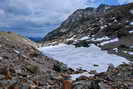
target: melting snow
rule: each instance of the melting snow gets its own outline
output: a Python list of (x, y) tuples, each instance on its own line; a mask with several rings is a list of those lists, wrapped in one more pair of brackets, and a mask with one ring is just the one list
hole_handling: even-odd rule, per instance
[(131, 50), (133, 47), (133, 46), (130, 46)]
[(133, 55), (133, 52), (128, 52), (128, 54)]
[(76, 36), (75, 34), (74, 36), (68, 39), (66, 39), (67, 41), (74, 40), (74, 39)]
[(80, 77), (81, 76), (87, 76), (85, 77), (95, 76), (92, 74), (87, 73), (89, 72), (83, 72), (85, 73), (77, 74), (73, 74), (71, 75), (71, 79), (74, 80)]
[(14, 50), (15, 53), (20, 54), (20, 52), (16, 50)]
[[(53, 58), (62, 62), (68, 65), (68, 67), (70, 67), (74, 69), (81, 68), (89, 71), (92, 70), (96, 70), (98, 72), (103, 72), (107, 70), (109, 64), (115, 64), (113, 65), (117, 66), (123, 63), (124, 62), (128, 62), (125, 58), (121, 57), (111, 54), (109, 54), (105, 51), (103, 51), (98, 47), (94, 45), (92, 45), (88, 48), (83, 47), (75, 48), (76, 47), (72, 45), (60, 44), (59, 45), (53, 46), (51, 46), (39, 48), (40, 51), (47, 56)], [(99, 66), (94, 66), (94, 64), (96, 64)]]
[(130, 13), (133, 14), (133, 10), (130, 10)]
[(133, 52), (129, 51), (124, 51), (122, 52), (126, 53), (130, 55), (133, 55)]
[(118, 48), (114, 48), (113, 50), (118, 53)]
[(117, 38), (107, 41), (101, 43), (101, 45), (110, 44), (108, 43), (118, 42), (119, 40), (120, 39)]
[(103, 26), (99, 27), (102, 29), (103, 29), (109, 26), (105, 25)]
[(93, 38), (90, 40), (94, 41), (98, 41), (109, 40), (110, 38), (106, 36), (105, 36), (101, 38)]
[(1, 60), (4, 58), (0, 57), (0, 61)]
[(130, 25), (133, 25), (133, 22), (130, 22)]
[(133, 30), (130, 30), (129, 33), (133, 33)]

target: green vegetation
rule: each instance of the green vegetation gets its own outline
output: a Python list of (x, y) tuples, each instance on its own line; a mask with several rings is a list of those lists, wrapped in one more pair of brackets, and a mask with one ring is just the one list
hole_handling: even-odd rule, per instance
[(35, 75), (38, 71), (39, 73), (39, 67), (37, 65), (29, 64), (31, 65), (27, 65), (26, 68), (26, 69), (32, 73), (35, 73)]

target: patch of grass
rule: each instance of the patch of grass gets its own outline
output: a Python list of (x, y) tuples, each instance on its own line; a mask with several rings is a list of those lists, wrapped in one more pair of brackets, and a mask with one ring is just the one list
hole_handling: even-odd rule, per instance
[(38, 71), (39, 73), (39, 67), (37, 65), (29, 64), (31, 65), (27, 65), (26, 68), (26, 69), (32, 73), (35, 73), (35, 75)]
[(0, 36), (3, 37), (4, 37), (10, 40), (16, 40), (21, 39), (19, 40), (24, 39), (25, 39), (25, 38), (21, 36), (16, 34), (17, 33), (9, 32), (0, 32)]

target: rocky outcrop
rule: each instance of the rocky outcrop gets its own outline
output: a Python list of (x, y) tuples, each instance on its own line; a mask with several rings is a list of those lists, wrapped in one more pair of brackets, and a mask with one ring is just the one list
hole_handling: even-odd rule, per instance
[(110, 65), (107, 72), (99, 73), (92, 77), (80, 78), (75, 81), (72, 83), (73, 87), (72, 89), (132, 89), (133, 87), (133, 83), (132, 85), (133, 79), (132, 77), (133, 65), (132, 63), (130, 64), (123, 64), (117, 67), (117, 68), (111, 66), (113, 65)]
[[(61, 89), (63, 88), (63, 84), (62, 81), (63, 77), (60, 76), (58, 72), (54, 69), (55, 65), (60, 64), (60, 62), (59, 62), (47, 57), (48, 56), (43, 56), (42, 53), (37, 50), (33, 45), (31, 41), (24, 38), (14, 33), (6, 32), (0, 32), (0, 89)], [(61, 64), (63, 65), (62, 62)]]

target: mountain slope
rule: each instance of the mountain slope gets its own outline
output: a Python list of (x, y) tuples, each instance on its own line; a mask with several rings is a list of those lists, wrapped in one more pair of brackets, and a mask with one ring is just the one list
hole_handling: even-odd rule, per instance
[(60, 27), (49, 33), (45, 36), (43, 42), (45, 43), (43, 44), (52, 43), (59, 43), (64, 42), (68, 43), (69, 40), (74, 41), (70, 43), (74, 43), (78, 41), (78, 43), (81, 38), (87, 37), (87, 39), (84, 39), (89, 43), (94, 43), (100, 47), (105, 50), (107, 50), (111, 53), (112, 53), (123, 56), (131, 60), (132, 60), (133, 56), (132, 54), (133, 48), (132, 50), (133, 42), (133, 3), (129, 3), (129, 4), (118, 6), (101, 5), (97, 8), (92, 8), (80, 9), (76, 11), (70, 16), (69, 15), (68, 19), (63, 22)]
[[(48, 85), (49, 86), (53, 89), (52, 87), (59, 89), (62, 89), (60, 82), (55, 78), (59, 76), (59, 74), (53, 69), (55, 64), (60, 64), (60, 62), (59, 62), (47, 57), (47, 56), (42, 55), (42, 53), (35, 48), (32, 41), (28, 40), (28, 39), (16, 34), (17, 33), (5, 32), (0, 32), (0, 88), (5, 89), (33, 89), (37, 88), (42, 89), (49, 89)], [(55, 82), (56, 82), (57, 85), (50, 85)], [(49, 81), (51, 82), (48, 82)]]

